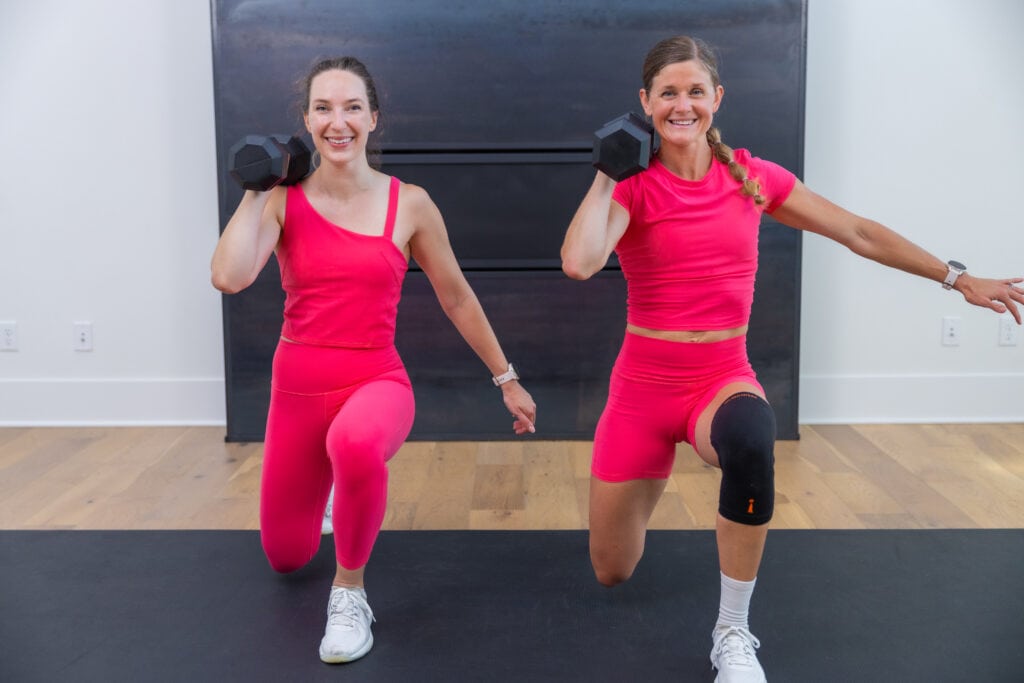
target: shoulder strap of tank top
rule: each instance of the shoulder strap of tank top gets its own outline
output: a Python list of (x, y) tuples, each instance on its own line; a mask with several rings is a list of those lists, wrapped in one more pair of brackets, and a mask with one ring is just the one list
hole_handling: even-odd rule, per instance
[(288, 219), (293, 218), (298, 210), (298, 199), (301, 195), (301, 189), (297, 185), (292, 186), (288, 186), (286, 190), (285, 221), (285, 225), (294, 222)]
[(395, 220), (397, 212), (399, 191), (401, 182), (397, 177), (392, 176), (390, 183), (389, 199), (386, 219), (384, 233), (384, 237), (390, 239), (392, 238)]

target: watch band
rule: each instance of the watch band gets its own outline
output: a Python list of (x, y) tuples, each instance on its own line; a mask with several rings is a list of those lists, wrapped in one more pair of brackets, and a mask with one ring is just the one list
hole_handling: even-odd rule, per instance
[(500, 386), (503, 384), (513, 380), (519, 380), (520, 377), (512, 363), (509, 362), (508, 369), (505, 373), (492, 377), (492, 380), (495, 386)]
[(947, 290), (952, 289), (960, 275), (966, 271), (966, 266), (958, 261), (951, 260), (947, 262), (948, 272), (942, 284), (943, 288)]

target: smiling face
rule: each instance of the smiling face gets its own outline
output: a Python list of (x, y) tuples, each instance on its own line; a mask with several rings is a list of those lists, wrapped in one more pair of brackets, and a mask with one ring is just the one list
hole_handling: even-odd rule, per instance
[(308, 102), (304, 116), (305, 125), (312, 137), (313, 142), (323, 161), (341, 163), (365, 156), (368, 135), (376, 128), (378, 112), (372, 107), (365, 83), (359, 75), (343, 69), (329, 69), (318, 74), (310, 81)]
[(654, 126), (664, 144), (679, 146), (689, 146), (706, 140), (706, 134), (712, 125), (713, 115), (720, 105), (724, 91), (700, 61), (692, 60), (668, 63), (654, 75), (649, 87), (640, 90), (640, 100), (646, 114), (651, 117)]

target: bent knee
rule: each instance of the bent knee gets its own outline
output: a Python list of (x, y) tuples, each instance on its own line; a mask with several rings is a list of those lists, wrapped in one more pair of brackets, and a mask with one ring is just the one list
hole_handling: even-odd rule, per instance
[(300, 547), (294, 543), (275, 543), (264, 535), (262, 544), (265, 555), (272, 569), (278, 573), (290, 573), (300, 569), (310, 562), (319, 548), (306, 546)]
[(294, 550), (285, 550), (287, 551), (268, 549), (265, 545), (264, 549), (267, 560), (273, 570), (278, 573), (284, 574), (293, 572), (305, 566), (313, 558), (306, 553), (298, 552)]
[(774, 443), (776, 432), (774, 414), (770, 406), (760, 397), (747, 393), (739, 393), (727, 400), (717, 411), (711, 428), (711, 442), (716, 451), (722, 472), (719, 500), (719, 514), (730, 521), (755, 526), (765, 524), (772, 518), (774, 509)]
[(345, 488), (352, 490), (358, 490), (363, 489), (374, 482), (387, 481), (387, 465), (383, 454), (379, 448), (375, 449), (371, 447), (355, 448), (351, 447), (343, 449), (332, 449), (329, 453), (336, 477), (342, 481)]
[(632, 575), (632, 571), (610, 571), (595, 568), (595, 576), (598, 582), (602, 585), (609, 588), (614, 587), (627, 581)]
[(303, 567), (307, 563), (294, 560), (294, 558), (276, 558), (268, 555), (267, 558), (271, 567), (276, 573), (285, 574), (294, 572)]
[(629, 580), (633, 574), (636, 566), (635, 562), (629, 563), (592, 557), (592, 565), (595, 576), (598, 582), (602, 585), (608, 587), (613, 587)]

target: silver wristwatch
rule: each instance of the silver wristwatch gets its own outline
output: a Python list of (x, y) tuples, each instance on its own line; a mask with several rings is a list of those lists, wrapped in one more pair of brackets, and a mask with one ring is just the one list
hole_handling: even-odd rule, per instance
[(947, 261), (948, 272), (942, 284), (943, 288), (947, 290), (952, 289), (960, 275), (966, 271), (966, 266), (959, 262), (954, 260)]
[(512, 363), (509, 363), (508, 370), (504, 373), (491, 378), (495, 386), (500, 386), (503, 384), (513, 380), (519, 380), (520, 377)]

